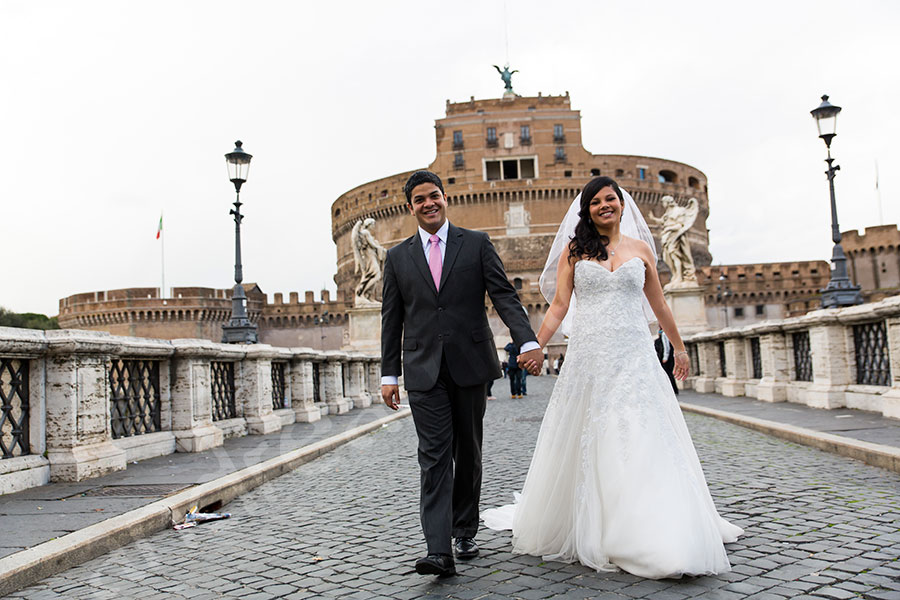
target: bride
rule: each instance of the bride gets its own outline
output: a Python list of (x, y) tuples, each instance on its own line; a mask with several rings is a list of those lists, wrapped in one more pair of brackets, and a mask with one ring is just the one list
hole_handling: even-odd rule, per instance
[(608, 176), (592, 179), (574, 201), (559, 230), (541, 279), (541, 288), (551, 304), (537, 337), (542, 348), (559, 328), (570, 336), (566, 359), (551, 396), (522, 493), (515, 504), (483, 511), (484, 524), (492, 529), (513, 529), (513, 552), (542, 556), (548, 560), (577, 561), (596, 570), (624, 570), (647, 579), (723, 573), (731, 569), (723, 544), (734, 540), (744, 531), (718, 516), (673, 390), (655, 352), (647, 320), (657, 320), (676, 350), (675, 377), (685, 379), (690, 362), (659, 283), (652, 236), (634, 201)]

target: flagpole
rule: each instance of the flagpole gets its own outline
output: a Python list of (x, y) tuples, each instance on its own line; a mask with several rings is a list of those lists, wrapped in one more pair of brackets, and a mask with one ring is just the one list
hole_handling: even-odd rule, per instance
[(880, 225), (884, 225), (883, 211), (882, 206), (882, 202), (879, 184), (879, 179), (878, 164), (876, 159), (875, 164), (875, 188), (877, 196), (879, 215), (879, 219)]
[(163, 214), (161, 210), (160, 223), (160, 230), (161, 252), (161, 276), (162, 280), (161, 285), (161, 299), (165, 297), (165, 262), (164, 241), (165, 237), (162, 228), (162, 224)]

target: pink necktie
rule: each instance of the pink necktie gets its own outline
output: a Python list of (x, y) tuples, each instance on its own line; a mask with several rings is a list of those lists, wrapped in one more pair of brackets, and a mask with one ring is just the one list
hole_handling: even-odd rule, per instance
[(442, 261), (439, 243), (440, 237), (435, 234), (430, 237), (429, 264), (430, 271), (432, 275), (436, 289), (439, 289), (442, 269)]

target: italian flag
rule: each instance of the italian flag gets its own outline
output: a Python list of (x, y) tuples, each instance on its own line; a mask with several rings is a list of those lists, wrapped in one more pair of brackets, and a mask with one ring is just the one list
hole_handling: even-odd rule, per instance
[(158, 229), (156, 235), (156, 239), (160, 239), (162, 230), (163, 228), (163, 223), (162, 212), (159, 220)]

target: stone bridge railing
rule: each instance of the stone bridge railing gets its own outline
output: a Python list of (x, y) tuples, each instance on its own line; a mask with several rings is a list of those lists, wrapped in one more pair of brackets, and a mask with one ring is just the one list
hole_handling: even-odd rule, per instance
[(685, 338), (691, 362), (691, 374), (684, 386), (703, 393), (715, 392), (728, 396), (747, 396), (770, 402), (789, 401), (827, 409), (846, 407), (878, 412), (889, 417), (900, 418), (900, 297), (896, 296), (879, 302), (840, 309), (823, 309), (798, 317), (691, 335)]
[(339, 414), (371, 404), (372, 398), (380, 398), (380, 358), (363, 354), (258, 345), (230, 345), (195, 339), (162, 340), (112, 336), (103, 332), (72, 330), (40, 331), (0, 327), (0, 494), (57, 481), (78, 481), (125, 468), (128, 462), (176, 452), (198, 452), (221, 445), (226, 437), (272, 433), (295, 421), (312, 422), (327, 414)]

